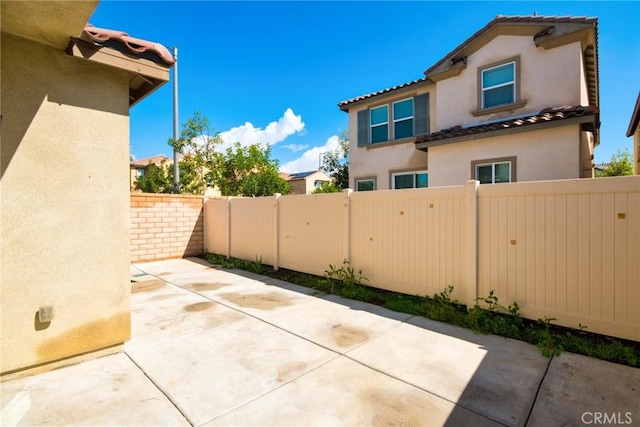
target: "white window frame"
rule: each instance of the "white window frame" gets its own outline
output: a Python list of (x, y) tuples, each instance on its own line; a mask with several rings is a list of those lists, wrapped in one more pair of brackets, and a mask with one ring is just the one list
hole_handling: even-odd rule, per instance
[(358, 185), (360, 182), (364, 182), (371, 181), (373, 185), (373, 186), (372, 190), (364, 190), (367, 191), (375, 191), (376, 189), (376, 179), (374, 178), (364, 178), (362, 179), (356, 179), (355, 182), (356, 191), (363, 191), (358, 189)]
[[(417, 171), (412, 171), (396, 172), (391, 174), (391, 188), (395, 190), (396, 189), (395, 184), (395, 177), (401, 175), (413, 175), (413, 189), (416, 189), (416, 175), (419, 174), (427, 174), (428, 177), (428, 170), (415, 170)], [(428, 184), (427, 187), (425, 188), (428, 188)], [(422, 188), (424, 187), (419, 187)], [(406, 189), (408, 188), (403, 188)]]
[[(506, 161), (502, 161), (483, 163), (475, 165), (475, 180), (479, 181), (479, 172), (478, 168), (485, 166), (492, 166), (492, 177), (491, 175), (492, 180), (491, 184), (496, 184), (495, 179), (496, 174), (495, 173), (495, 169), (496, 165), (505, 164), (509, 164), (509, 181), (506, 183), (511, 183), (512, 170), (513, 166), (512, 161), (508, 160)], [(503, 183), (505, 182), (500, 182)]]
[[(499, 107), (503, 105), (506, 105), (517, 102), (516, 96), (517, 96), (516, 88), (517, 82), (517, 61), (514, 60), (503, 63), (481, 70), (481, 93), (482, 109), (489, 108)], [(485, 88), (484, 85), (484, 73), (498, 68), (503, 67), (510, 64), (513, 64), (513, 80), (509, 82), (503, 83)], [(512, 96), (512, 101), (508, 103), (504, 104), (497, 105), (489, 107), (486, 107), (485, 102), (485, 91), (499, 88), (509, 85), (513, 85)]]
[[(370, 144), (377, 144), (387, 142), (390, 140), (389, 135), (390, 132), (389, 127), (389, 111), (390, 109), (388, 104), (378, 106), (369, 109), (369, 134)], [(381, 141), (373, 142), (373, 128), (376, 127), (384, 126), (387, 125), (387, 136), (385, 140)], [(387, 111), (387, 117), (385, 122), (381, 123), (373, 124), (372, 119), (373, 111), (376, 110), (381, 109), (386, 107)]]
[(140, 178), (145, 176), (145, 169), (143, 168), (137, 168), (136, 171), (136, 178)]
[[(392, 103), (391, 113), (393, 121), (393, 139), (397, 139), (395, 133), (396, 133), (395, 128), (396, 123), (409, 120), (412, 120), (412, 124), (414, 124), (413, 121), (415, 114), (415, 108), (414, 101), (413, 97), (410, 97), (396, 101)], [(396, 120), (395, 118), (395, 105), (399, 103), (407, 101), (407, 100), (411, 100), (412, 112), (411, 116)], [(415, 132), (413, 128), (410, 137), (414, 136)]]

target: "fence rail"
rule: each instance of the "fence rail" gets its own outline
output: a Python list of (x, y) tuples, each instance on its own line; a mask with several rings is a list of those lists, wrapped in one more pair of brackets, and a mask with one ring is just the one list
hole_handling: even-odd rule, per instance
[(453, 284), (455, 298), (468, 305), (493, 290), (503, 303), (519, 302), (523, 316), (534, 319), (553, 316), (563, 326), (587, 325), (590, 331), (640, 341), (640, 177), (533, 182), (479, 186), (475, 180), (463, 186), (368, 192), (264, 197), (212, 199), (205, 203), (205, 248), (209, 251), (249, 260), (261, 259), (266, 264), (321, 276), (330, 264), (340, 264), (346, 258), (367, 277), (371, 286), (416, 295), (432, 295)]

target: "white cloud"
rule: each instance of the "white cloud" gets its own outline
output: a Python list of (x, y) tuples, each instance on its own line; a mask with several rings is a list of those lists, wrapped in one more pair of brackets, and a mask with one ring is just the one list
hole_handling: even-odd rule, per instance
[(289, 144), (287, 145), (283, 145), (282, 148), (286, 148), (289, 149), (294, 152), (301, 151), (306, 149), (310, 146), (306, 144)]
[(295, 134), (301, 134), (304, 130), (305, 125), (300, 115), (296, 115), (291, 108), (287, 108), (282, 117), (277, 120), (270, 123), (263, 129), (255, 126), (251, 123), (247, 122), (243, 125), (235, 127), (227, 131), (222, 132), (219, 134), (224, 143), (219, 149), (224, 150), (239, 141), (242, 146), (247, 146), (255, 143), (268, 144), (273, 145), (284, 140), (288, 137)]
[(314, 147), (306, 151), (298, 158), (283, 164), (280, 168), (280, 171), (291, 173), (317, 170), (319, 165), (319, 154), (332, 150), (333, 150), (339, 146), (339, 137), (335, 135), (327, 139), (327, 140), (323, 146)]

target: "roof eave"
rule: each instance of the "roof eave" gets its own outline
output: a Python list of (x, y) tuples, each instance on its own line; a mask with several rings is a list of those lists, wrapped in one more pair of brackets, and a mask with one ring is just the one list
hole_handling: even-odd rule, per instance
[(169, 72), (170, 66), (163, 66), (144, 58), (139, 58), (108, 47), (101, 46), (79, 38), (71, 38), (67, 50), (68, 55), (78, 58), (129, 72), (131, 76), (129, 80), (129, 103), (131, 108), (147, 96), (169, 81), (170, 76)]
[(633, 113), (627, 131), (626, 136), (629, 137), (633, 136), (633, 135), (638, 128), (640, 121), (640, 91), (638, 95)]
[(403, 93), (415, 89), (416, 86), (431, 85), (436, 83), (430, 79), (423, 78), (417, 80), (399, 85), (395, 87), (368, 94), (353, 98), (350, 100), (343, 101), (337, 104), (340, 109), (345, 112), (348, 112), (350, 108), (365, 103), (372, 102), (370, 100), (391, 94)]

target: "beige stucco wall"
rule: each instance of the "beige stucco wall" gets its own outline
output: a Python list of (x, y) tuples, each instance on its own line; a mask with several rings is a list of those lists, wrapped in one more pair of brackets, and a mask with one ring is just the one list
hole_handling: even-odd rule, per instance
[[(5, 373), (122, 343), (130, 337), (129, 214), (128, 78), (126, 73), (67, 56), (62, 49), (50, 47), (2, 33), (1, 82), (2, 137), (1, 160), (2, 164), (0, 222), (1, 240), (0, 285), (1, 299), (0, 372)], [(52, 306), (54, 315), (50, 325), (37, 322), (37, 312), (40, 306)]]
[(349, 110), (349, 136), (350, 140), (349, 153), (350, 158), (349, 169), (349, 182), (350, 188), (355, 189), (355, 179), (376, 177), (376, 190), (391, 189), (389, 170), (425, 170), (427, 165), (427, 153), (415, 149), (415, 138), (408, 138), (399, 142), (392, 141), (385, 143), (371, 145), (364, 147), (357, 147), (357, 117), (358, 111), (393, 101), (403, 99), (429, 92), (430, 128), (433, 132), (436, 121), (436, 90), (435, 85), (431, 85), (419, 87), (409, 92), (403, 91), (382, 97), (375, 97), (374, 101), (356, 106)]
[[(448, 128), (453, 126), (484, 122), (542, 110), (546, 108), (582, 104), (581, 78), (584, 74), (581, 70), (582, 57), (580, 41), (548, 50), (536, 47), (531, 36), (503, 36), (495, 38), (481, 49), (469, 56), (467, 66), (460, 75), (437, 82), (437, 111), (436, 130)], [(470, 113), (478, 108), (478, 68), (500, 61), (520, 55), (520, 83), (521, 99), (527, 101), (525, 106), (516, 110), (475, 117)]]
[(289, 194), (310, 194), (316, 189), (315, 185), (316, 181), (331, 182), (331, 178), (322, 171), (318, 171), (302, 179), (292, 180), (288, 181), (291, 190)]
[(580, 178), (580, 165), (578, 153), (580, 141), (579, 124), (561, 127), (484, 139), (453, 143), (429, 148), (429, 186), (461, 185), (471, 178), (471, 161), (516, 156), (516, 178), (517, 182), (545, 180)]

